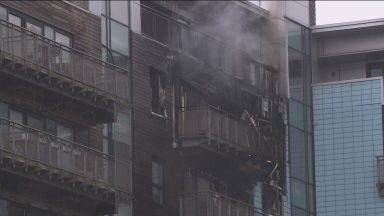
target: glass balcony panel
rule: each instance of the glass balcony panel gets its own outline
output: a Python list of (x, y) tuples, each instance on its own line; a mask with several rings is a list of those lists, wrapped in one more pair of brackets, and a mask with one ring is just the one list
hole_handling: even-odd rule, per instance
[[(69, 140), (65, 140), (36, 129), (1, 118), (0, 121), (0, 137), (1, 141), (0, 148), (0, 157), (4, 158), (6, 156), (24, 163), (29, 162), (39, 162), (39, 166), (43, 166), (47, 168), (52, 168), (61, 172), (73, 174), (96, 181), (100, 182), (110, 187), (114, 187), (114, 175), (115, 165), (114, 158), (101, 152), (73, 142)], [(127, 191), (129, 191), (129, 171), (131, 168), (128, 163), (119, 167), (121, 171), (120, 173), (121, 179), (126, 185)]]
[[(70, 42), (68, 37), (56, 32), (56, 42), (23, 28), (5, 21), (0, 21), (0, 48), (5, 57), (12, 61), (17, 60), (23, 60), (16, 62), (20, 64), (32, 63), (34, 69), (41, 71), (40, 67), (50, 71), (50, 75), (57, 79), (67, 82), (72, 82), (79, 86), (86, 87), (80, 84), (92, 87), (86, 90), (103, 93), (107, 92), (112, 96), (123, 97), (126, 101), (128, 98), (128, 77), (127, 70), (113, 65), (74, 49), (70, 47)], [(109, 80), (108, 87), (106, 84), (106, 71), (112, 76)], [(27, 64), (28, 67), (32, 64)]]
[(215, 192), (209, 191), (204, 192), (186, 193), (181, 197), (180, 204), (180, 208), (183, 215), (188, 216), (252, 216), (265, 215), (262, 209), (258, 209), (254, 207), (250, 204), (237, 200), (231, 198), (221, 194)]
[(184, 108), (179, 114), (180, 127), (179, 130), (181, 138), (205, 138), (217, 141), (220, 143), (224, 143), (239, 150), (242, 150), (252, 148), (259, 151), (263, 149), (257, 136), (255, 129), (250, 125), (239, 118), (233, 116), (229, 113), (219, 110), (214, 107), (206, 106), (208, 107), (196, 107)]

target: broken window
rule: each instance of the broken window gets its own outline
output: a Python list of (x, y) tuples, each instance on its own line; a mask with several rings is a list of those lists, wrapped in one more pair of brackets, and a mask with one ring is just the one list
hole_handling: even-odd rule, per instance
[(165, 84), (165, 75), (164, 73), (159, 71), (152, 68), (150, 72), (150, 81), (152, 92), (151, 109), (152, 113), (158, 114), (166, 117), (166, 107), (165, 103), (166, 99)]

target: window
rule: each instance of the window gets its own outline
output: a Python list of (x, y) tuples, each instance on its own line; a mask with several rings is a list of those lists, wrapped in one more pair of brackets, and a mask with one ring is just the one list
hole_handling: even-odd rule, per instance
[(152, 91), (151, 110), (154, 113), (164, 116), (166, 116), (166, 110), (165, 103), (166, 99), (165, 84), (165, 75), (164, 73), (159, 71), (152, 68), (151, 67), (150, 76), (150, 83)]
[(8, 17), (8, 21), (13, 24), (19, 26), (21, 26), (21, 18), (12, 14), (9, 14)]
[(159, 161), (155, 160), (153, 160), (152, 163), (152, 194), (153, 202), (163, 205), (163, 166)]
[(31, 32), (41, 35), (51, 40), (53, 40), (57, 42), (66, 46), (71, 46), (72, 44), (71, 38), (72, 38), (70, 35), (58, 29), (48, 26), (50, 25), (45, 25), (44, 23), (34, 19), (26, 16), (16, 11), (10, 11), (3, 7), (0, 7), (0, 19), (6, 20), (11, 23), (18, 26), (25, 28)]
[(384, 63), (369, 63), (371, 64), (367, 64), (367, 77), (374, 77), (383, 76), (384, 72)]
[(129, 30), (129, 3), (124, 1), (119, 1), (104, 1), (92, 2), (90, 9), (95, 13), (101, 16), (101, 32), (102, 54), (102, 60), (123, 68), (129, 68), (130, 41)]
[(122, 54), (127, 55), (129, 54), (129, 42), (128, 44), (129, 33), (128, 28), (116, 22), (112, 21), (111, 22), (111, 49), (112, 49)]
[(58, 122), (57, 127), (57, 136), (62, 139), (72, 141), (74, 140), (74, 133), (73, 129), (69, 127), (62, 124), (59, 124)]
[(129, 15), (128, 17), (129, 12), (128, 10), (129, 6), (128, 5), (129, 1), (111, 0), (113, 1), (110, 1), (111, 14), (111, 18), (116, 20), (126, 25), (128, 25), (128, 21)]
[(7, 11), (4, 7), (0, 7), (0, 19), (3, 20), (7, 20)]
[(30, 22), (26, 22), (26, 28), (30, 31), (37, 34), (41, 35), (42, 34), (42, 30), (41, 26), (40, 26), (37, 24), (32, 23)]

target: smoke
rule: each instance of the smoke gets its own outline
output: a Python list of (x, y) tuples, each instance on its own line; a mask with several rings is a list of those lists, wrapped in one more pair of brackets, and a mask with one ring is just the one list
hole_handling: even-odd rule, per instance
[(260, 35), (262, 26), (260, 23), (260, 15), (255, 14), (240, 5), (242, 2), (228, 1), (195, 1), (191, 9), (192, 11), (202, 15), (200, 19), (199, 18), (195, 19), (194, 28), (201, 32), (205, 32), (233, 47), (237, 47), (239, 51), (243, 51), (251, 55), (255, 58), (260, 59), (261, 39)]

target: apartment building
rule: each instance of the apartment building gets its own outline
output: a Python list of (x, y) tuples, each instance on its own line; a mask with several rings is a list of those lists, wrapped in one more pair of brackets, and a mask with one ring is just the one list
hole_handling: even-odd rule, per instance
[(382, 215), (384, 211), (383, 186), (383, 121), (382, 116), (383, 94), (383, 42), (381, 34), (384, 27), (382, 19), (361, 21), (320, 26), (313, 27), (313, 89), (313, 107), (314, 125), (316, 196), (317, 215)]
[(313, 145), (311, 83), (311, 44), (309, 26), (314, 23), (313, 2), (301, 1), (224, 1), (220, 2), (198, 1), (1, 1), (0, 6), (0, 77), (1, 142), (0, 167), (0, 211), (5, 215), (15, 216), (24, 215), (130, 215), (177, 216), (314, 215)]
[(63, 1), (48, 2), (14, 1), (3, 1), (0, 6), (1, 20), (0, 30), (1, 40), (1, 104), (1, 210), (3, 215), (97, 215), (114, 213), (117, 205), (123, 206), (131, 200), (131, 142), (129, 133), (130, 127), (130, 98), (129, 69), (102, 60), (101, 45), (101, 22), (100, 18), (80, 8)]

